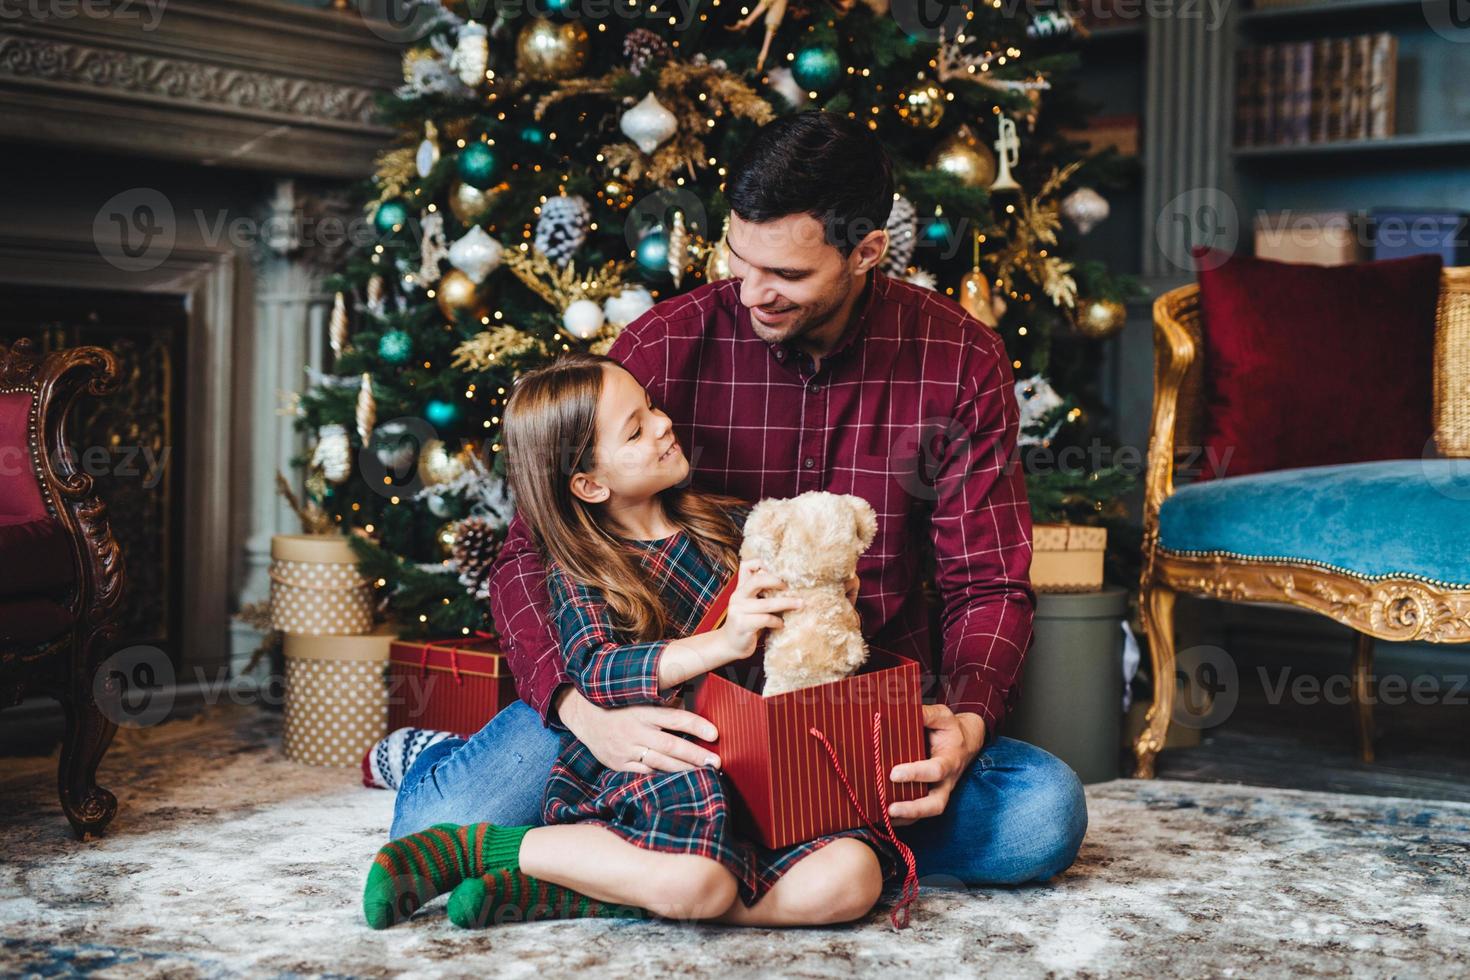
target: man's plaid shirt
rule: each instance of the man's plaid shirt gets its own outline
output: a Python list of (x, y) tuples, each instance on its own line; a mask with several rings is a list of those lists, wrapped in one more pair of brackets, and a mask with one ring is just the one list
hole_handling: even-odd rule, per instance
[[(874, 271), (848, 331), (815, 371), (810, 357), (790, 345), (770, 345), (754, 334), (735, 279), (721, 280), (660, 303), (624, 329), (609, 354), (625, 366), (670, 416), (699, 486), (753, 501), (820, 490), (863, 496), (878, 515), (878, 536), (858, 564), (861, 587), (858, 604), (865, 634), (874, 644), (928, 664), (944, 701), (955, 711), (980, 713), (992, 734), (1015, 699), (1017, 678), (1031, 635), (1035, 597), (1029, 583), (1031, 519), (1015, 448), (1019, 421), (1011, 366), (1000, 337), (945, 297)], [(570, 681), (549, 617), (545, 567), (523, 522), (516, 518), (496, 562), (490, 589), (492, 611), (522, 697), (545, 718), (556, 689)], [(933, 550), (934, 580), (942, 602), (937, 665), (923, 590), (923, 551)]]

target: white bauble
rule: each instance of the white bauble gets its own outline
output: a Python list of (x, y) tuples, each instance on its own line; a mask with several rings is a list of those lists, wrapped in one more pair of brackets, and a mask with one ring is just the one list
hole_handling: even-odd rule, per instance
[(456, 46), (450, 60), (451, 67), (456, 73), (464, 85), (473, 89), (485, 81), (488, 64), (489, 47), (487, 30), (483, 24), (471, 21), (460, 27)]
[(478, 285), (502, 263), (503, 247), (478, 224), (449, 247), (448, 257), (451, 264)]
[(1077, 228), (1080, 233), (1086, 235), (1110, 215), (1110, 205), (1106, 198), (1090, 187), (1081, 187), (1065, 197), (1061, 203), (1061, 211)]
[(345, 481), (351, 474), (351, 453), (348, 434), (344, 426), (337, 424), (328, 424), (320, 427), (318, 433), (318, 439), (313, 456), (313, 464), (322, 467), (324, 477), (331, 483), (339, 484)]
[(598, 304), (591, 300), (581, 299), (570, 304), (563, 313), (563, 325), (571, 334), (581, 340), (589, 340), (600, 332), (605, 321), (603, 310)]
[(650, 292), (645, 287), (637, 286), (623, 289), (620, 293), (605, 300), (603, 310), (607, 322), (618, 328), (625, 327), (653, 306), (655, 302)]
[(677, 117), (659, 102), (651, 91), (636, 105), (623, 114), (620, 121), (620, 130), (646, 154), (651, 154), (677, 131)]

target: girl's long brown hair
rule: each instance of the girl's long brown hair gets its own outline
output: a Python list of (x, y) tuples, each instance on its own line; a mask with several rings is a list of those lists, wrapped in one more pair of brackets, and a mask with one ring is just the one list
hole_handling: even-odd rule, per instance
[[(643, 643), (668, 637), (670, 624), (662, 602), (641, 565), (639, 549), (614, 535), (600, 506), (584, 503), (570, 491), (571, 476), (594, 468), (597, 407), (607, 366), (621, 367), (609, 357), (572, 352), (519, 377), (505, 408), (504, 432), (509, 478), (517, 509), (530, 526), (545, 557), (560, 564), (573, 581), (602, 590), (616, 628)], [(728, 510), (744, 504), (739, 498), (703, 492), (687, 486), (669, 488), (659, 494), (669, 521), (684, 530), (713, 566), (729, 577), (738, 571), (740, 533)]]

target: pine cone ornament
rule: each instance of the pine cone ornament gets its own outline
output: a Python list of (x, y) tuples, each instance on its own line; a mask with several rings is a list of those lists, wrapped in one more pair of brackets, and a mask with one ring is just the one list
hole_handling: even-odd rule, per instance
[(670, 57), (671, 51), (669, 44), (660, 36), (654, 32), (645, 28), (631, 30), (624, 40), (623, 49), (624, 56), (628, 59), (631, 73), (635, 76), (640, 76), (647, 67), (666, 60)]
[(535, 233), (535, 248), (559, 267), (565, 266), (585, 241), (590, 220), (590, 208), (588, 202), (580, 197), (557, 196), (547, 200), (542, 206)]
[(493, 564), (503, 539), (503, 531), (487, 517), (472, 516), (458, 523), (453, 547), (452, 556), (459, 573), (459, 582), (477, 599), (486, 600), (489, 596), (489, 581)]
[(886, 227), (889, 237), (888, 249), (882, 263), (882, 271), (891, 276), (900, 277), (906, 274), (916, 245), (917, 223), (915, 207), (907, 198), (900, 196), (895, 198)]

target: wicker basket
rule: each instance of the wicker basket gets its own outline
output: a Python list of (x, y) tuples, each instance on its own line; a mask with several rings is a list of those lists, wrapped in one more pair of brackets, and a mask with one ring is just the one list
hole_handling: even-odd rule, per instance
[(313, 636), (366, 634), (373, 630), (372, 587), (358, 572), (357, 559), (345, 537), (334, 535), (277, 535), (272, 538), (271, 589), (272, 627), (287, 634)]

